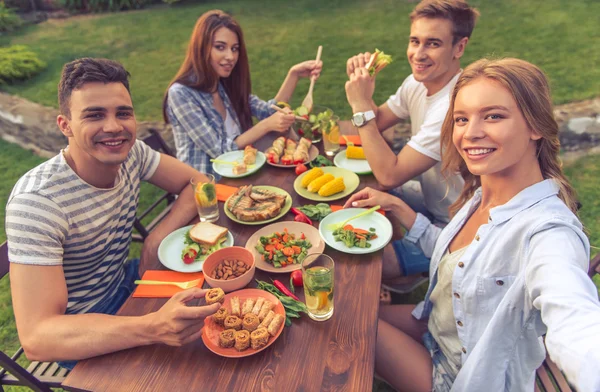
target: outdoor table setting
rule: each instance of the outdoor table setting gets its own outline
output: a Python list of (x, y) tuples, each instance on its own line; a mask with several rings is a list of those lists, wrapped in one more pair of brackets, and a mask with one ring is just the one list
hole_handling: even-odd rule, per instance
[[(296, 174), (297, 165), (268, 165), (274, 146), (264, 151), (239, 151), (217, 159), (212, 163), (224, 177), (213, 186), (218, 202), (207, 206), (203, 186), (192, 181), (201, 220), (211, 221), (226, 232), (201, 262), (190, 260), (182, 262), (184, 238), (193, 234), (188, 226), (171, 233), (161, 244), (158, 260), (141, 280), (186, 281), (200, 280), (204, 288), (221, 287), (227, 293), (223, 300), (223, 312), (232, 312), (245, 301), (270, 302), (274, 314), (284, 319), (288, 311), (277, 297), (265, 290), (264, 283), (291, 287), (290, 272), (301, 269), (305, 287), (296, 287), (295, 294), (309, 311), (283, 325), (276, 325), (265, 346), (242, 351), (220, 345), (220, 333), (223, 329), (213, 315), (205, 318), (203, 338), (181, 347), (158, 345), (139, 347), (80, 361), (62, 385), (65, 389), (75, 391), (129, 391), (200, 390), (221, 391), (244, 390), (368, 390), (372, 388), (383, 247), (391, 239), (392, 227), (384, 213), (341, 207), (351, 194), (367, 186), (376, 187), (378, 181), (370, 174), (358, 175), (349, 170), (335, 166), (318, 167), (319, 158), (312, 153), (301, 164), (314, 163), (315, 168)], [(172, 286), (148, 286), (140, 285), (119, 311), (121, 316), (139, 316), (158, 310), (170, 296), (182, 289)], [(281, 199), (280, 209), (267, 216), (249, 217), (232, 207), (231, 197), (243, 199), (248, 192), (264, 193)], [(280, 262), (268, 261), (270, 240), (274, 233), (304, 238), (311, 246), (298, 250), (302, 263), (286, 257)], [(309, 203), (328, 203), (333, 212), (311, 225), (294, 218), (291, 207), (300, 207)], [(216, 279), (216, 267), (226, 257), (234, 257), (244, 271), (240, 277), (229, 281)], [(345, 189), (324, 197), (306, 184), (309, 176), (322, 179), (321, 188), (342, 177)], [(325, 145), (308, 143), (306, 150), (319, 147), (319, 151), (332, 157), (342, 144), (351, 143), (335, 133), (336, 141)], [(225, 167), (240, 164), (249, 153), (255, 156), (246, 167), (247, 173), (234, 173)], [(350, 241), (339, 233), (354, 226), (339, 224), (360, 214), (365, 215), (352, 220), (357, 232)], [(319, 282), (328, 292), (305, 296)], [(304, 139), (286, 146), (297, 151)], [(204, 297), (190, 305), (205, 305)]]

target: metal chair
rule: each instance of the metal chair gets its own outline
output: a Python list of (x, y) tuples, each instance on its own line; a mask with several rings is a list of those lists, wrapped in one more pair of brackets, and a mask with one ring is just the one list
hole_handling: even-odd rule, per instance
[[(17, 363), (17, 361), (24, 351), (20, 346), (19, 348), (11, 357), (0, 350), (0, 391), (4, 390), (2, 386), (23, 386), (28, 387), (34, 391), (52, 392), (52, 388), (60, 388), (62, 383), (70, 370), (61, 367), (55, 362), (41, 362), (35, 361), (30, 363), (26, 369)], [(8, 247), (5, 241), (0, 247), (0, 280), (9, 272)]]
[[(165, 192), (162, 196), (155, 201), (134, 220), (134, 227), (137, 232), (132, 235), (132, 240), (138, 242), (143, 242), (149, 234), (162, 220), (170, 211), (172, 204), (175, 199), (175, 195), (167, 192)], [(148, 136), (142, 139), (149, 147), (155, 150), (174, 157), (174, 155), (169, 147), (156, 129), (150, 128)], [(160, 204), (166, 201), (166, 206), (148, 225), (144, 226), (142, 220), (156, 209)]]

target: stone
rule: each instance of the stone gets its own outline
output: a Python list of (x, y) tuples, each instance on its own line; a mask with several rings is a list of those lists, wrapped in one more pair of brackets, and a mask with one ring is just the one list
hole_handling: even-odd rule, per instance
[(589, 117), (575, 117), (577, 118), (572, 118), (568, 120), (567, 125), (568, 129), (573, 132), (580, 134), (585, 133), (588, 127), (592, 126), (595, 122), (595, 118)]

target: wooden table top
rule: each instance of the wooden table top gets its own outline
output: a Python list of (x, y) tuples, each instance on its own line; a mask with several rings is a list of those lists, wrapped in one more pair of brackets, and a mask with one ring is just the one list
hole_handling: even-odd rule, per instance
[[(352, 255), (341, 253), (327, 246), (324, 252), (335, 260), (334, 315), (326, 322), (316, 322), (304, 315), (299, 319), (293, 319), (292, 327), (286, 327), (279, 337), (270, 347), (252, 356), (236, 359), (223, 358), (209, 351), (200, 339), (183, 347), (171, 347), (163, 344), (139, 347), (80, 361), (64, 382), (63, 388), (74, 391), (313, 391), (321, 390), (352, 391), (371, 391), (374, 369), (376, 331), (382, 261), (382, 251), (364, 255)], [(296, 177), (293, 169), (283, 169), (266, 165), (259, 172), (242, 179), (223, 179), (221, 183), (236, 186), (249, 184), (278, 186), (291, 194), (294, 206), (317, 203), (298, 196), (293, 190), (293, 183)], [(146, 314), (158, 310), (168, 299), (130, 297), (119, 311), (119, 315), (133, 316)], [(217, 224), (228, 227), (234, 236), (236, 245), (244, 246), (247, 240), (260, 226), (242, 225), (229, 220), (223, 212), (223, 203), (219, 203), (220, 217)], [(256, 269), (255, 277), (262, 280), (277, 279), (289, 284), (289, 274), (269, 274)], [(373, 175), (361, 176), (360, 188), (377, 185)], [(293, 220), (293, 214), (289, 213), (281, 220)], [(153, 269), (166, 269), (157, 262)], [(299, 297), (303, 300), (303, 290), (297, 290)], [(344, 198), (331, 204), (343, 204)]]

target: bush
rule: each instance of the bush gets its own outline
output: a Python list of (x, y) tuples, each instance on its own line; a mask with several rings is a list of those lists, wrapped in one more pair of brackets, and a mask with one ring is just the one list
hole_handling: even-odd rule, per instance
[(7, 32), (14, 31), (22, 25), (22, 19), (11, 9), (6, 7), (5, 3), (2, 1), (0, 1), (0, 32)]
[(118, 11), (136, 9), (140, 9), (145, 5), (152, 2), (151, 0), (63, 0), (64, 7), (70, 11), (79, 12), (90, 12), (113, 11)]
[(0, 47), (0, 85), (11, 83), (15, 81), (28, 79), (40, 72), (46, 67), (45, 63), (39, 59), (35, 53), (31, 51), (26, 47), (21, 45), (17, 45), (9, 47)]

